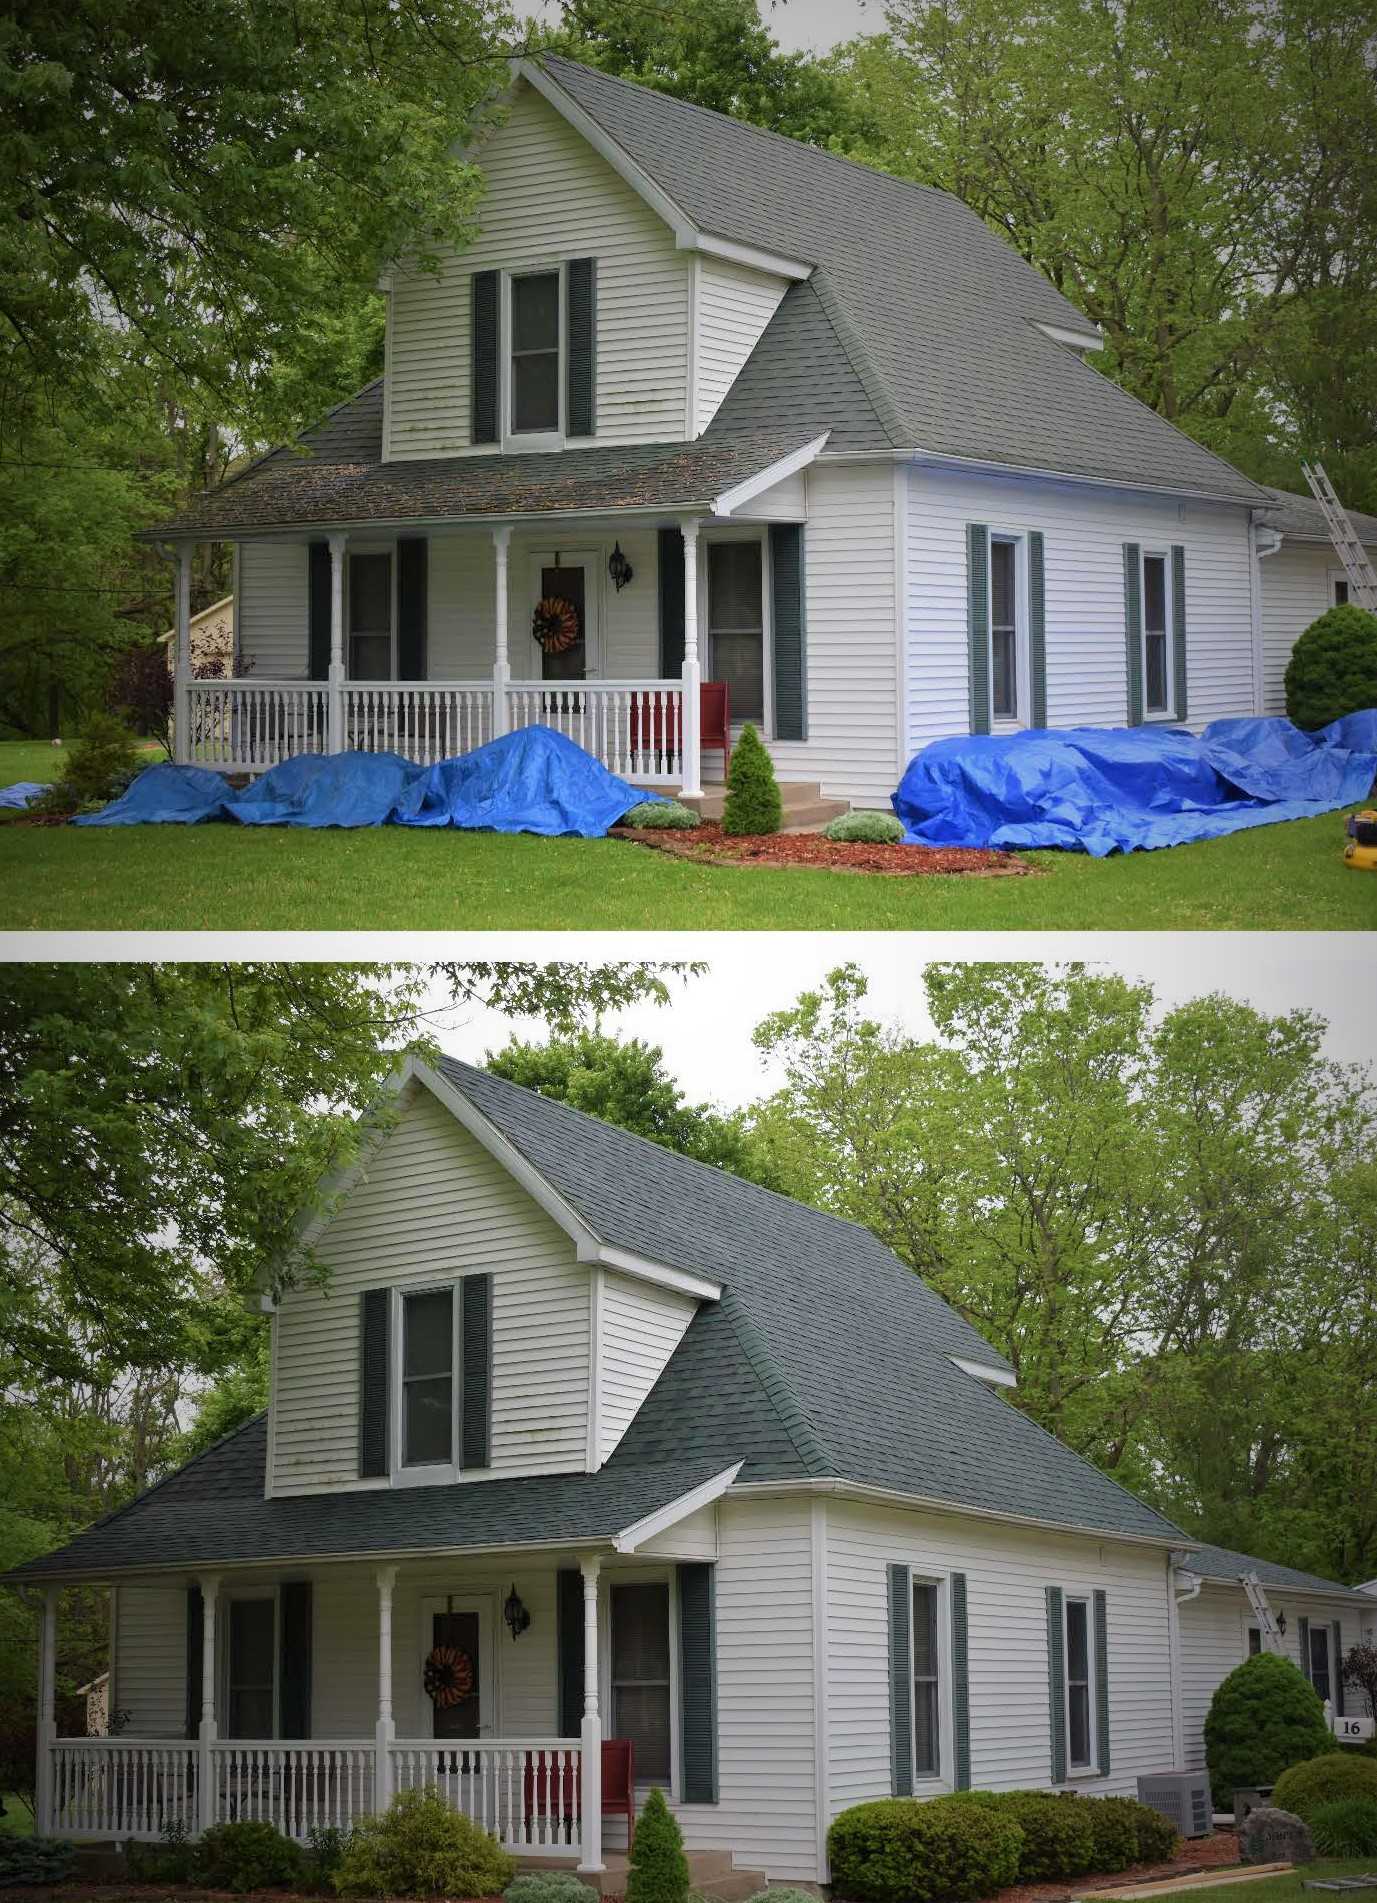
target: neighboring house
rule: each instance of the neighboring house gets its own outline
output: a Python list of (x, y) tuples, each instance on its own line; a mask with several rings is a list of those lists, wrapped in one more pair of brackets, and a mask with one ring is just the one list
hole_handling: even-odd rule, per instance
[[(262, 1814), (297, 1834), (374, 1809), (395, 1789), (429, 1780), (517, 1851), (599, 1869), (626, 1841), (594, 1803), (603, 1737), (632, 1741), (640, 1786), (665, 1787), (692, 1853), (725, 1852), (772, 1878), (825, 1879), (828, 1822), (860, 1799), (974, 1786), (1133, 1793), (1138, 1775), (1179, 1761), (1182, 1718), (1172, 1657), (1172, 1555), (1183, 1533), (1008, 1404), (1009, 1363), (868, 1231), (678, 1155), (464, 1064), (411, 1062), (401, 1076), (399, 1110), (306, 1234), (327, 1274), (284, 1293), (273, 1308), (270, 1408), (261, 1416), (54, 1554), (18, 1566), (9, 1579), (46, 1588), (40, 1707), (39, 1827), (82, 1839), (154, 1837), (166, 1823)], [(128, 1718), (117, 1740), (55, 1740), (51, 1689), (60, 1586), (112, 1588), (111, 1702)]]
[[(1285, 670), (1297, 637), (1329, 608), (1349, 602), (1350, 583), (1330, 537), (1320, 505), (1314, 498), (1271, 489), (1274, 504), (1265, 521), (1282, 537), (1278, 549), (1261, 560), (1263, 624), (1264, 688), (1262, 712), (1273, 715), (1286, 713), (1284, 684)], [(1377, 563), (1377, 517), (1350, 511), (1349, 518), (1370, 559)]]
[[(258, 461), (153, 533), (181, 544), (184, 576), (198, 539), (236, 544), (239, 647), (248, 681), (179, 684), (181, 757), (256, 771), (290, 751), (393, 747), (425, 760), (537, 721), (559, 727), (627, 776), (697, 792), (722, 761), (698, 744), (700, 682), (725, 682), (734, 719), (759, 725), (780, 774), (856, 802), (885, 802), (914, 751), (941, 735), (1027, 726), (1187, 721), (1261, 712), (1265, 698), (1260, 559), (1276, 499), (1103, 376), (1089, 361), (1103, 340), (1080, 312), (957, 199), (553, 56), (517, 63), (500, 113), (474, 147), (487, 182), (474, 244), (431, 270), (389, 268), (385, 374), (301, 440)], [(543, 643), (532, 632), (539, 602), (563, 603)]]
[(1286, 1655), (1296, 1663), (1337, 1716), (1363, 1714), (1361, 1695), (1343, 1685), (1338, 1661), (1354, 1644), (1371, 1643), (1377, 1622), (1377, 1606), (1363, 1590), (1227, 1549), (1202, 1545), (1184, 1556), (1175, 1578), (1184, 1733), (1184, 1768), (1197, 1769), (1205, 1763), (1203, 1726), (1215, 1689), (1236, 1666), (1263, 1648), (1261, 1627), (1242, 1584), (1244, 1574), (1255, 1574), (1279, 1627)]
[(93, 1737), (106, 1736), (109, 1726), (109, 1672), (101, 1674), (83, 1686), (77, 1688), (76, 1696), (85, 1700), (86, 1735)]
[[(230, 593), (190, 618), (189, 627), (190, 662), (194, 672), (215, 668), (227, 678), (235, 672), (235, 597)], [(168, 649), (168, 668), (176, 671), (176, 627), (160, 636), (160, 643)]]

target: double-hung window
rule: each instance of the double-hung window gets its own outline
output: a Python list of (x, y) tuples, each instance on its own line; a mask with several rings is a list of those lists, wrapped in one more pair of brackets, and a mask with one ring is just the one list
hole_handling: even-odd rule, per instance
[(1144, 710), (1149, 714), (1168, 714), (1172, 709), (1170, 598), (1167, 555), (1163, 553), (1145, 553), (1142, 558)]
[(1019, 667), (1020, 623), (1018, 600), (1018, 545), (1014, 538), (996, 535), (991, 536), (990, 552), (991, 713), (995, 722), (1015, 722), (1020, 718)]
[(1313, 1688), (1322, 1702), (1328, 1702), (1332, 1695), (1330, 1652), (1330, 1634), (1328, 1626), (1318, 1621), (1311, 1621), (1308, 1631), (1309, 1644), (1308, 1675)]
[(456, 1459), (456, 1340), (455, 1289), (448, 1287), (404, 1293), (401, 1299), (400, 1390), (401, 1465), (405, 1468), (452, 1466)]
[(272, 1739), (275, 1735), (276, 1600), (273, 1596), (254, 1598), (229, 1599), (225, 1659), (225, 1736), (237, 1739)]
[(615, 1735), (632, 1741), (637, 1778), (667, 1786), (671, 1777), (671, 1666), (669, 1586), (663, 1581), (613, 1585), (610, 1596), (612, 1714)]
[(940, 1738), (941, 1684), (939, 1640), (939, 1586), (936, 1582), (915, 1580), (912, 1589), (912, 1633), (914, 1708), (914, 1774), (916, 1780), (935, 1779), (942, 1775)]
[(512, 277), (510, 284), (510, 434), (557, 434), (561, 428), (560, 401), (561, 273), (557, 270)]
[(1342, 577), (1335, 576), (1333, 580), (1333, 590), (1334, 606), (1348, 605), (1350, 598), (1349, 583), (1346, 576)]
[(1068, 1766), (1074, 1771), (1089, 1770), (1095, 1762), (1094, 1712), (1090, 1607), (1089, 1599), (1067, 1596), (1065, 1604)]

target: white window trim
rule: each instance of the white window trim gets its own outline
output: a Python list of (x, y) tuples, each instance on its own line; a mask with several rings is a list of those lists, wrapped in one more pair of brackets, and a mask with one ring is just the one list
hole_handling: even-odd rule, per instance
[[(988, 660), (990, 733), (1011, 734), (1027, 729), (1031, 723), (1031, 663), (1029, 649), (1030, 608), (1027, 551), (1027, 533), (1023, 530), (991, 524), (988, 531), (986, 554), (986, 624), (984, 636)], [(1013, 544), (1015, 552), (1014, 599), (1016, 623), (1015, 630), (1015, 673), (1016, 711), (1013, 718), (997, 717), (994, 712), (993, 615), (993, 547), (998, 542)]]
[[(500, 318), (499, 386), (501, 451), (508, 453), (537, 453), (564, 449), (567, 435), (567, 273), (564, 259), (548, 259), (502, 270), (500, 290)], [(556, 431), (518, 432), (512, 428), (512, 402), (513, 398), (511, 288), (516, 279), (554, 274), (558, 281), (557, 379), (558, 425)]]
[[(763, 705), (764, 713), (757, 727), (763, 741), (773, 741), (775, 737), (774, 676), (772, 611), (773, 591), (770, 541), (766, 525), (742, 525), (715, 527), (699, 536), (697, 566), (700, 641), (703, 661), (702, 676), (704, 680), (717, 680), (713, 649), (713, 637), (711, 628), (708, 549), (712, 544), (722, 542), (758, 542), (761, 552)], [(734, 733), (739, 733), (747, 721), (733, 714), (730, 722)]]
[(217, 1621), (216, 1647), (218, 1655), (216, 1663), (218, 1722), (221, 1735), (227, 1737), (230, 1720), (230, 1675), (231, 1619), (229, 1609), (230, 1603), (271, 1600), (273, 1607), (272, 1692), (273, 1716), (270, 1737), (275, 1741), (281, 1734), (281, 1613), (279, 1584), (272, 1583), (256, 1586), (243, 1585), (220, 1593)]
[[(372, 540), (348, 544), (344, 566), (343, 611), (346, 680), (352, 681), (356, 679), (352, 671), (351, 582), (353, 557), (386, 554), (389, 558), (390, 632), (388, 681), (395, 682), (398, 676), (398, 568), (396, 539), (384, 541)], [(386, 685), (380, 682), (363, 684)]]
[[(391, 1486), (402, 1487), (453, 1484), (461, 1478), (462, 1362), (462, 1319), (459, 1295), (460, 1282), (458, 1274), (427, 1281), (394, 1286), (391, 1293), (389, 1374), (390, 1406)], [(404, 1465), (403, 1361), (405, 1304), (406, 1297), (448, 1291), (452, 1309), (452, 1400), (451, 1443), (453, 1458), (448, 1462)]]
[[(671, 1803), (679, 1802), (681, 1790), (680, 1736), (681, 1720), (681, 1673), (679, 1612), (675, 1569), (665, 1566), (602, 1570), (599, 1597), (599, 1700), (605, 1717), (604, 1736), (612, 1736), (615, 1720), (612, 1680), (611, 1588), (621, 1585), (661, 1583), (666, 1585), (668, 1601), (669, 1666), (670, 1782), (664, 1793)], [(636, 1790), (642, 1796), (652, 1788), (652, 1782), (637, 1775)]]
[[(908, 1571), (909, 1653), (907, 1677), (910, 1711), (911, 1774), (914, 1795), (927, 1797), (954, 1790), (955, 1741), (952, 1707), (952, 1657), (949, 1576), (911, 1567)], [(917, 1764), (915, 1652), (913, 1640), (913, 1586), (920, 1585), (937, 1587), (938, 1738), (938, 1773), (936, 1777), (919, 1773)]]
[[(1100, 1755), (1094, 1594), (1091, 1590), (1065, 1587), (1062, 1608), (1064, 1676), (1063, 1694), (1067, 1760), (1067, 1781), (1099, 1778)], [(1086, 1608), (1088, 1719), (1088, 1762), (1082, 1765), (1073, 1764), (1071, 1757), (1071, 1731), (1069, 1610), (1072, 1603), (1083, 1604)]]
[[(1145, 546), (1139, 552), (1140, 614), (1139, 644), (1143, 691), (1143, 724), (1157, 723), (1176, 724), (1175, 636), (1172, 557), (1170, 549)], [(1165, 650), (1166, 707), (1162, 709), (1151, 709), (1147, 702), (1147, 689), (1146, 562), (1151, 559), (1161, 559), (1164, 569)]]

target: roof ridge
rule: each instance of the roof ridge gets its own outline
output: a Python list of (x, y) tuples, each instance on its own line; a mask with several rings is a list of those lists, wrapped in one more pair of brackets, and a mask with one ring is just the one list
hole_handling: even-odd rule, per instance
[(763, 1332), (747, 1313), (736, 1291), (727, 1286), (721, 1298), (722, 1310), (748, 1363), (773, 1407), (795, 1451), (812, 1477), (831, 1477), (839, 1471), (839, 1463), (829, 1455), (788, 1379), (781, 1373), (770, 1354)]

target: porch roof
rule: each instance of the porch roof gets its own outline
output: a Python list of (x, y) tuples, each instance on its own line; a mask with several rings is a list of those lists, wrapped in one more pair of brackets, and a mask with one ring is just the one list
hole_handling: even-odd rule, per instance
[(1202, 1545), (1190, 1551), (1185, 1563), (1186, 1569), (1212, 1582), (1223, 1582), (1237, 1586), (1244, 1572), (1255, 1572), (1264, 1586), (1293, 1591), (1354, 1600), (1371, 1614), (1373, 1597), (1356, 1588), (1288, 1566), (1218, 1546)]

